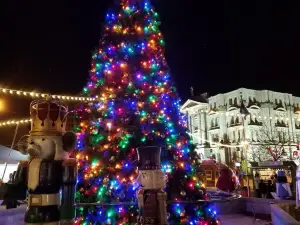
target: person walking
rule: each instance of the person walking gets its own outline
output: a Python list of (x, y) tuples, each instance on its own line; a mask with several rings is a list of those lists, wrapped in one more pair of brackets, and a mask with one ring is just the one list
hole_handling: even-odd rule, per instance
[(261, 198), (266, 198), (266, 192), (267, 194), (266, 185), (263, 180), (260, 180), (259, 187), (260, 192), (261, 194)]
[(257, 173), (255, 174), (254, 183), (255, 193), (255, 197), (259, 198), (261, 197), (260, 188), (259, 190), (260, 177), (259, 173)]
[(273, 199), (271, 192), (275, 192), (274, 191), (272, 184), (272, 180), (268, 180), (268, 181), (266, 189), (266, 198), (269, 199)]

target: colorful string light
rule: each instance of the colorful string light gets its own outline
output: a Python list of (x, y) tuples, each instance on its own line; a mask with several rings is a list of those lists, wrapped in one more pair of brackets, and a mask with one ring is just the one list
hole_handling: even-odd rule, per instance
[[(162, 169), (168, 176), (168, 184), (167, 191), (169, 199), (174, 201), (200, 199), (206, 197), (205, 190), (201, 189), (200, 160), (188, 135), (186, 117), (180, 113), (180, 103), (176, 89), (173, 84), (167, 63), (164, 54), (164, 41), (159, 29), (160, 22), (157, 14), (148, 0), (120, 0), (121, 10), (118, 14), (111, 12), (107, 13), (103, 37), (100, 41), (100, 46), (93, 55), (89, 82), (83, 91), (86, 96), (94, 97), (98, 96), (102, 98), (102, 102), (94, 102), (82, 105), (76, 114), (79, 126), (74, 127), (78, 138), (77, 147), (78, 151), (74, 154), (78, 161), (79, 175), (76, 196), (77, 202), (86, 203), (97, 203), (136, 202), (137, 181), (136, 147), (146, 145), (154, 145), (162, 147)], [(77, 214), (76, 225), (101, 224), (136, 224), (136, 218), (138, 211), (136, 206), (125, 204), (96, 207), (79, 207)], [(169, 218), (170, 224), (219, 224), (215, 214), (207, 211), (209, 206), (194, 206), (177, 203), (169, 208)]]
[(98, 98), (98, 96), (92, 97), (94, 98), (88, 97), (78, 96), (62, 95), (50, 94), (37, 92), (31, 91), (31, 92), (19, 90), (12, 89), (6, 88), (0, 88), (0, 94), (4, 94), (22, 96), (34, 98), (48, 98), (64, 100), (73, 101), (85, 102), (86, 101), (90, 102), (95, 101), (101, 101), (101, 98)]

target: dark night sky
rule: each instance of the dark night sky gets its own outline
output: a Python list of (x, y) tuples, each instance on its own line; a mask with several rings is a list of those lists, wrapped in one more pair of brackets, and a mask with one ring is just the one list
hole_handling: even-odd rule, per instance
[[(300, 33), (299, 28), (300, 18), (298, 1), (278, 1), (264, 0), (240, 1), (188, 0), (184, 1), (164, 0), (155, 0), (155, 8), (161, 16), (162, 24), (161, 28), (166, 40), (166, 54), (168, 62), (182, 98), (188, 97), (189, 88), (192, 84), (197, 93), (207, 92), (214, 94), (221, 92), (226, 92), (241, 87), (260, 89), (270, 89), (282, 92), (288, 92), (300, 96), (298, 80), (299, 73)], [(0, 84), (13, 88), (22, 88), (28, 90), (35, 88), (53, 93), (62, 93), (76, 94), (81, 91), (88, 77), (88, 72), (90, 65), (91, 52), (97, 45), (101, 33), (105, 10), (112, 5), (113, 0), (61, 1), (11, 0), (0, 4)], [(18, 116), (22, 111), (28, 113), (28, 102), (17, 98), (12, 101), (8, 100), (10, 104), (10, 111), (14, 111)]]

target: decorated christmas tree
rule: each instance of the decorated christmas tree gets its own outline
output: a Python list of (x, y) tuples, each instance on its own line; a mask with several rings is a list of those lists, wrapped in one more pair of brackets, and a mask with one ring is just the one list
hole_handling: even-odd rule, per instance
[[(80, 124), (76, 129), (78, 139), (76, 156), (78, 160), (79, 174), (76, 197), (78, 203), (101, 203), (101, 206), (82, 206), (78, 210), (75, 224), (134, 224), (137, 215), (136, 196), (137, 161), (136, 148), (140, 146), (158, 146), (162, 148), (162, 169), (167, 174), (168, 182), (167, 192), (169, 201), (186, 201), (202, 199), (206, 196), (200, 180), (199, 159), (186, 132), (187, 126), (185, 117), (179, 111), (180, 102), (164, 54), (165, 43), (159, 28), (159, 17), (148, 0), (121, 0), (118, 5), (118, 13), (108, 12), (106, 16), (106, 24), (98, 48), (93, 55), (89, 81), (83, 92), (87, 96), (94, 97), (100, 100), (89, 104), (83, 105), (77, 110), (77, 118)], [(171, 203), (168, 207), (170, 224), (217, 224), (214, 212), (206, 206)]]

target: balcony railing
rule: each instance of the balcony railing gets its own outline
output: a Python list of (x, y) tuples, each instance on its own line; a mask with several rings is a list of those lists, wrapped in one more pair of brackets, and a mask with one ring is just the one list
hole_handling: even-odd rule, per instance
[(226, 126), (228, 127), (241, 126), (242, 124), (242, 122), (233, 122), (235, 123), (231, 123)]
[(210, 127), (210, 130), (220, 129), (220, 126), (218, 125), (214, 125)]
[(255, 119), (255, 120), (250, 119), (250, 121), (248, 125), (251, 125), (262, 126), (263, 123), (258, 121), (258, 120)]
[(277, 121), (275, 124), (276, 127), (287, 127), (287, 123), (286, 125), (283, 121), (279, 122), (281, 121)]

